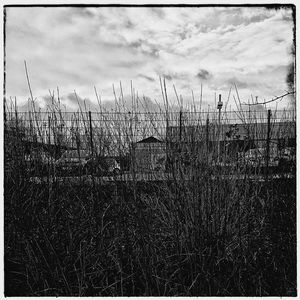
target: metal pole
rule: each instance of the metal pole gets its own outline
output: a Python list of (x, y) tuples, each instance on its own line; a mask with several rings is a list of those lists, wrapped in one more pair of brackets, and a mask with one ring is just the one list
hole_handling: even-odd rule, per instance
[[(92, 160), (93, 162), (94, 156), (93, 137), (92, 126), (92, 122), (91, 111), (89, 111), (89, 118), (90, 136), (90, 144), (91, 148)], [(92, 181), (93, 191), (95, 191), (95, 187), (94, 172), (94, 164), (92, 161), (91, 169)], [(96, 223), (97, 221), (97, 209), (96, 200), (95, 198), (93, 199), (95, 215)], [(98, 224), (97, 225), (98, 227)]]
[(48, 119), (48, 141), (49, 147), (50, 149), (51, 139), (51, 117), (49, 114)]
[(93, 137), (92, 128), (92, 124), (91, 111), (89, 111), (89, 119), (90, 135), (90, 144), (92, 157), (94, 156), (93, 145)]
[(267, 129), (267, 137), (266, 154), (266, 175), (268, 180), (269, 167), (269, 163), (270, 149), (270, 134), (271, 128), (270, 123), (271, 115), (271, 111), (269, 108), (268, 112)]
[(180, 128), (178, 129), (180, 129), (179, 134), (179, 138), (181, 143), (182, 137), (182, 110), (180, 110), (179, 115), (179, 124)]
[(207, 115), (206, 126), (206, 141), (207, 155), (209, 151), (209, 118)]
[(218, 116), (218, 146), (217, 150), (218, 162), (220, 162), (220, 151), (221, 135), (221, 109), (223, 105), (222, 101), (221, 100), (221, 94), (219, 94), (219, 99), (217, 107), (218, 111), (219, 109)]
[(220, 128), (221, 124), (220, 125), (221, 121), (221, 108), (218, 108), (219, 112), (218, 113), (218, 154), (217, 152), (218, 156), (218, 161), (220, 162), (220, 138), (221, 134), (220, 136), (221, 126)]
[(16, 97), (15, 99), (15, 117), (16, 121), (15, 119), (16, 125), (16, 133), (18, 139), (19, 137), (18, 122), (18, 114), (17, 110)]

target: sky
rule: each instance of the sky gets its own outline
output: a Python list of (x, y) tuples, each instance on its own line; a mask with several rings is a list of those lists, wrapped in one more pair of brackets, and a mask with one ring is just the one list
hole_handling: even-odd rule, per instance
[[(130, 99), (131, 85), (138, 94), (159, 103), (163, 102), (161, 92), (159, 77), (165, 78), (169, 102), (177, 102), (173, 84), (185, 103), (192, 102), (192, 90), (196, 104), (200, 102), (201, 84), (203, 97), (202, 106), (215, 107), (215, 94), (221, 94), (223, 101), (227, 100), (230, 88), (235, 82), (242, 102), (247, 102), (256, 95), (261, 102), (286, 93), (288, 88), (286, 80), (290, 64), (294, 61), (291, 52), (293, 42), (293, 23), (291, 8), (269, 9), (262, 7), (90, 7), (7, 7), (6, 12), (6, 21), (5, 28), (6, 98), (15, 97), (20, 105), (28, 100), (29, 94), (24, 65), (26, 61), (31, 86), (34, 98), (42, 106), (49, 101), (50, 92), (59, 90), (60, 97), (68, 109), (72, 109), (76, 105), (74, 90), (79, 98), (97, 104), (94, 86), (104, 102), (114, 101), (113, 84), (118, 98), (120, 94), (120, 81), (125, 99)], [(229, 103), (234, 108), (234, 88), (229, 99)], [(288, 100), (284, 99), (277, 104), (282, 107), (288, 105)]]

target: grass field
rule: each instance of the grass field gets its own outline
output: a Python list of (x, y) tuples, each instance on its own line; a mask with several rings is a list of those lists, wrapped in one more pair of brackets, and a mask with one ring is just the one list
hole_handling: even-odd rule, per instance
[(296, 178), (274, 180), (269, 182), (237, 181), (218, 179), (213, 181), (203, 173), (192, 181), (152, 183), (119, 182), (102, 185), (64, 184), (57, 182), (36, 184), (17, 176), (5, 181), (5, 296), (71, 296), (188, 296), (230, 295), (259, 296), (296, 296)]

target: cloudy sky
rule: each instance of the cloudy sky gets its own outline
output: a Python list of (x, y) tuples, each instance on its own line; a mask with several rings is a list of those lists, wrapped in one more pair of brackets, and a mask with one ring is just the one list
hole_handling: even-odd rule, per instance
[[(292, 11), (288, 9), (268, 9), (260, 7), (85, 7), (12, 7), (6, 9), (6, 98), (17, 96), (19, 104), (27, 100), (29, 95), (24, 68), (24, 60), (26, 60), (34, 97), (42, 104), (49, 95), (49, 90), (55, 90), (59, 86), (60, 94), (67, 105), (72, 105), (74, 89), (80, 97), (96, 103), (94, 89), (95, 85), (104, 102), (113, 100), (112, 86), (114, 83), (118, 95), (121, 80), (125, 97), (130, 94), (130, 81), (139, 93), (162, 103), (159, 76), (165, 77), (170, 100), (175, 102), (174, 85), (185, 101), (191, 101), (191, 89), (197, 102), (200, 96), (200, 86), (203, 85), (203, 100), (206, 105), (214, 105), (214, 95), (221, 93), (226, 99), (231, 85), (236, 82), (242, 101), (248, 101), (252, 95), (263, 101), (285, 93), (288, 87), (286, 81), (289, 66), (292, 61), (291, 49), (293, 42), (293, 26)], [(287, 105), (287, 100), (283, 100), (280, 105)]]

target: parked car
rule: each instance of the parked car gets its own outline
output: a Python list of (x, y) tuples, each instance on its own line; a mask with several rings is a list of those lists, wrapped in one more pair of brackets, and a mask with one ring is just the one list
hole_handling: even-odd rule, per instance
[(97, 157), (90, 158), (88, 161), (86, 166), (89, 174), (93, 173), (94, 174), (100, 176), (105, 176), (116, 175), (120, 174), (121, 170), (120, 164), (115, 157), (111, 157), (95, 156)]
[(55, 167), (57, 172), (60, 173), (69, 173), (73, 175), (75, 173), (80, 173), (78, 174), (86, 173), (86, 167), (88, 162), (90, 158), (90, 156), (87, 151), (83, 150), (66, 150), (62, 155), (55, 163)]
[[(249, 166), (257, 167), (261, 166), (266, 166), (266, 149), (264, 148), (253, 148), (255, 149), (250, 149), (244, 153), (240, 153), (239, 158), (239, 162), (247, 164)], [(275, 152), (270, 149), (269, 154), (269, 166), (277, 166), (279, 161), (279, 159)]]

